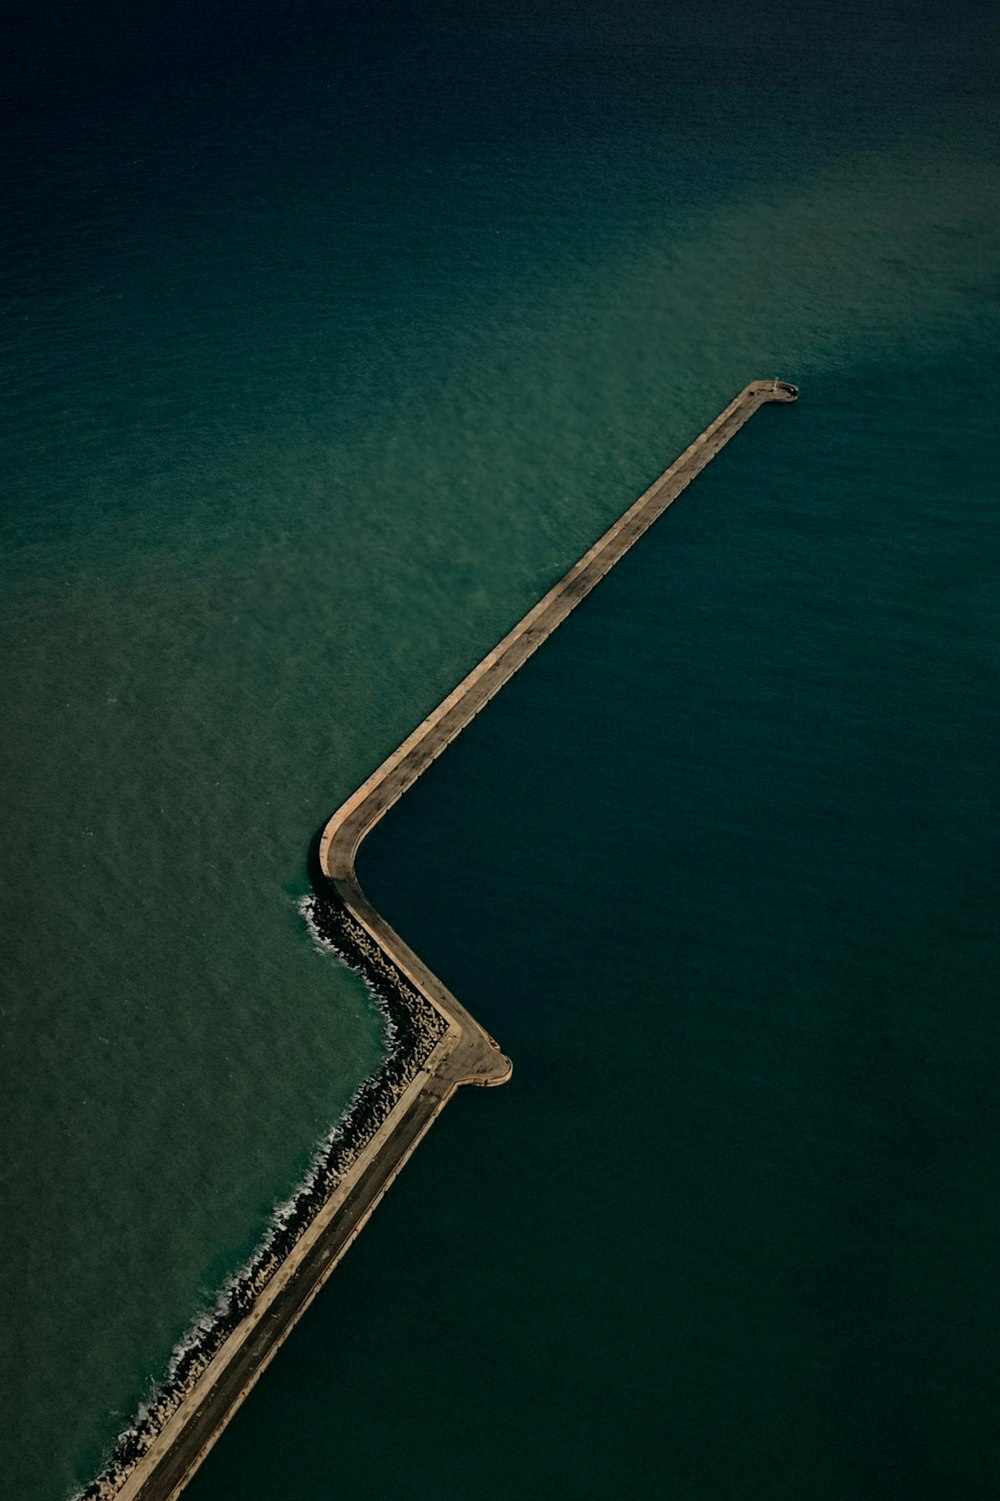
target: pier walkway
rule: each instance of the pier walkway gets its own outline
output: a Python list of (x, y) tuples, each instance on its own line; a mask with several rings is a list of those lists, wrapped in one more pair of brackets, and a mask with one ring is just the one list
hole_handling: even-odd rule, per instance
[(293, 1327), (367, 1221), (376, 1205), (455, 1090), (461, 1085), (499, 1086), (511, 1076), (511, 1064), (486, 1032), (369, 903), (355, 877), (355, 857), (360, 844), (373, 827), (762, 405), (796, 400), (797, 388), (778, 380), (751, 382), (680, 456), (335, 813), (321, 835), (319, 865), (347, 914), (366, 931), (389, 961), (443, 1016), (447, 1028), (423, 1066), (402, 1092), (384, 1122), (285, 1257), (242, 1322), (233, 1330), (126, 1478), (102, 1493), (119, 1501), (169, 1501), (178, 1496)]

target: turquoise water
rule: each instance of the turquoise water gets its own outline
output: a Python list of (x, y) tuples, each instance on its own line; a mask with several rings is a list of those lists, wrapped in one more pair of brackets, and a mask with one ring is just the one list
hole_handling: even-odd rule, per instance
[(85, 1481), (190, 1324), (252, 1248), (381, 1048), (379, 1019), (358, 982), (314, 951), (298, 914), (309, 842), (324, 817), (748, 378), (780, 372), (804, 386), (798, 409), (765, 411), (398, 811), (366, 852), (364, 878), (401, 930), (515, 1057), (510, 1089), (457, 1100), (195, 1483), (191, 1495), (341, 1494), (775, 1496), (989, 1495), (995, 1488), (993, 1048), (995, 848), (989, 785), (995, 608), (996, 28), (987, 11), (563, 5), (478, 16), (444, 6), (392, 13), (161, 10), (77, 35), (64, 17), (24, 43), (5, 237), (7, 507), (1, 623), (8, 691), (4, 1045), (4, 1476), (11, 1495), (42, 1501)]

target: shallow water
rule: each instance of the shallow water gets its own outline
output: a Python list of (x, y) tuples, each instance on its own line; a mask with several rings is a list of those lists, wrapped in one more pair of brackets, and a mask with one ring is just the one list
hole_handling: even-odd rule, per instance
[[(980, 1432), (992, 1381), (985, 1337), (967, 1335), (990, 1224), (987, 769), (996, 532), (988, 479), (996, 327), (992, 24), (986, 11), (677, 8), (561, 6), (476, 18), (443, 5), (392, 15), (221, 13), (211, 33), (180, 7), (109, 21), (106, 38), (47, 51), (29, 37), (5, 226), (8, 474), (3, 635), (8, 692), (8, 831), (4, 841), (5, 1297), (3, 1472), (14, 1495), (40, 1501), (84, 1480), (219, 1283), (244, 1259), (381, 1048), (379, 1018), (357, 981), (315, 952), (297, 913), (310, 840), (326, 815), (744, 382), (777, 371), (804, 384), (799, 409), (764, 413), (371, 844), (365, 876), (406, 935), (516, 1057), (512, 1089), (457, 1102), (198, 1482), (203, 1494), (267, 1494), (293, 1463), (296, 1494), (384, 1495), (461, 1415), (471, 1436), (507, 1457), (470, 1481), (447, 1469), (434, 1494), (695, 1494), (877, 1494), (906, 1437), (911, 1492), (932, 1484), (919, 1456), (964, 1451), (968, 1494), (993, 1463)], [(747, 1371), (738, 1423), (721, 1370)], [(630, 1018), (590, 1046), (614, 999)], [(408, 853), (437, 839), (431, 882)]]

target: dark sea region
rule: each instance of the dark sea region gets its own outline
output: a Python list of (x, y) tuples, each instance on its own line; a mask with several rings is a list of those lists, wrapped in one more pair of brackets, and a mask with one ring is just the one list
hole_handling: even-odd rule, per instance
[[(954, 362), (888, 362), (811, 380), (795, 409), (762, 412), (387, 817), (362, 848), (358, 872), (369, 896), (514, 1057), (514, 1080), (493, 1099), (457, 1101), (366, 1232), (365, 1256), (347, 1262), (283, 1352), (254, 1415), (240, 1413), (190, 1489), (200, 1501), (238, 1495), (252, 1473), (258, 1494), (279, 1496), (290, 1433), (314, 1435), (295, 1468), (305, 1495), (321, 1495), (331, 1466), (347, 1494), (373, 1497), (403, 1486), (428, 1497), (469, 1494), (464, 1458), (444, 1441), (457, 1413), (489, 1460), (471, 1487), (478, 1497), (538, 1494), (716, 1497), (989, 1497), (1000, 1461), (992, 1420), (998, 1328), (992, 1309), (1000, 1164), (995, 1138), (997, 813), (992, 787), (997, 715), (990, 662), (1000, 637), (994, 578), (1000, 543), (989, 435), (997, 393), (986, 342), (973, 333)], [(413, 1456), (436, 1440), (434, 1473), (413, 1469)]]

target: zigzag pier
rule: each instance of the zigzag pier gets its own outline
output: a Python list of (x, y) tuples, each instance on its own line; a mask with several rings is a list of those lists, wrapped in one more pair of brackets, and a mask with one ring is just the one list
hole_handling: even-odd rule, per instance
[(361, 1089), (345, 1122), (331, 1135), (309, 1179), (250, 1266), (233, 1287), (225, 1308), (209, 1326), (193, 1335), (154, 1402), (120, 1440), (104, 1472), (81, 1494), (92, 1501), (170, 1501), (179, 1495), (452, 1095), (462, 1085), (496, 1086), (509, 1080), (513, 1066), (497, 1044), (366, 899), (355, 874), (356, 851), (375, 825), (763, 404), (795, 402), (798, 388), (778, 379), (751, 382), (332, 816), (319, 839), (317, 888), (309, 910), (312, 929), (366, 979), (386, 1014), (391, 1045), (386, 1063)]

